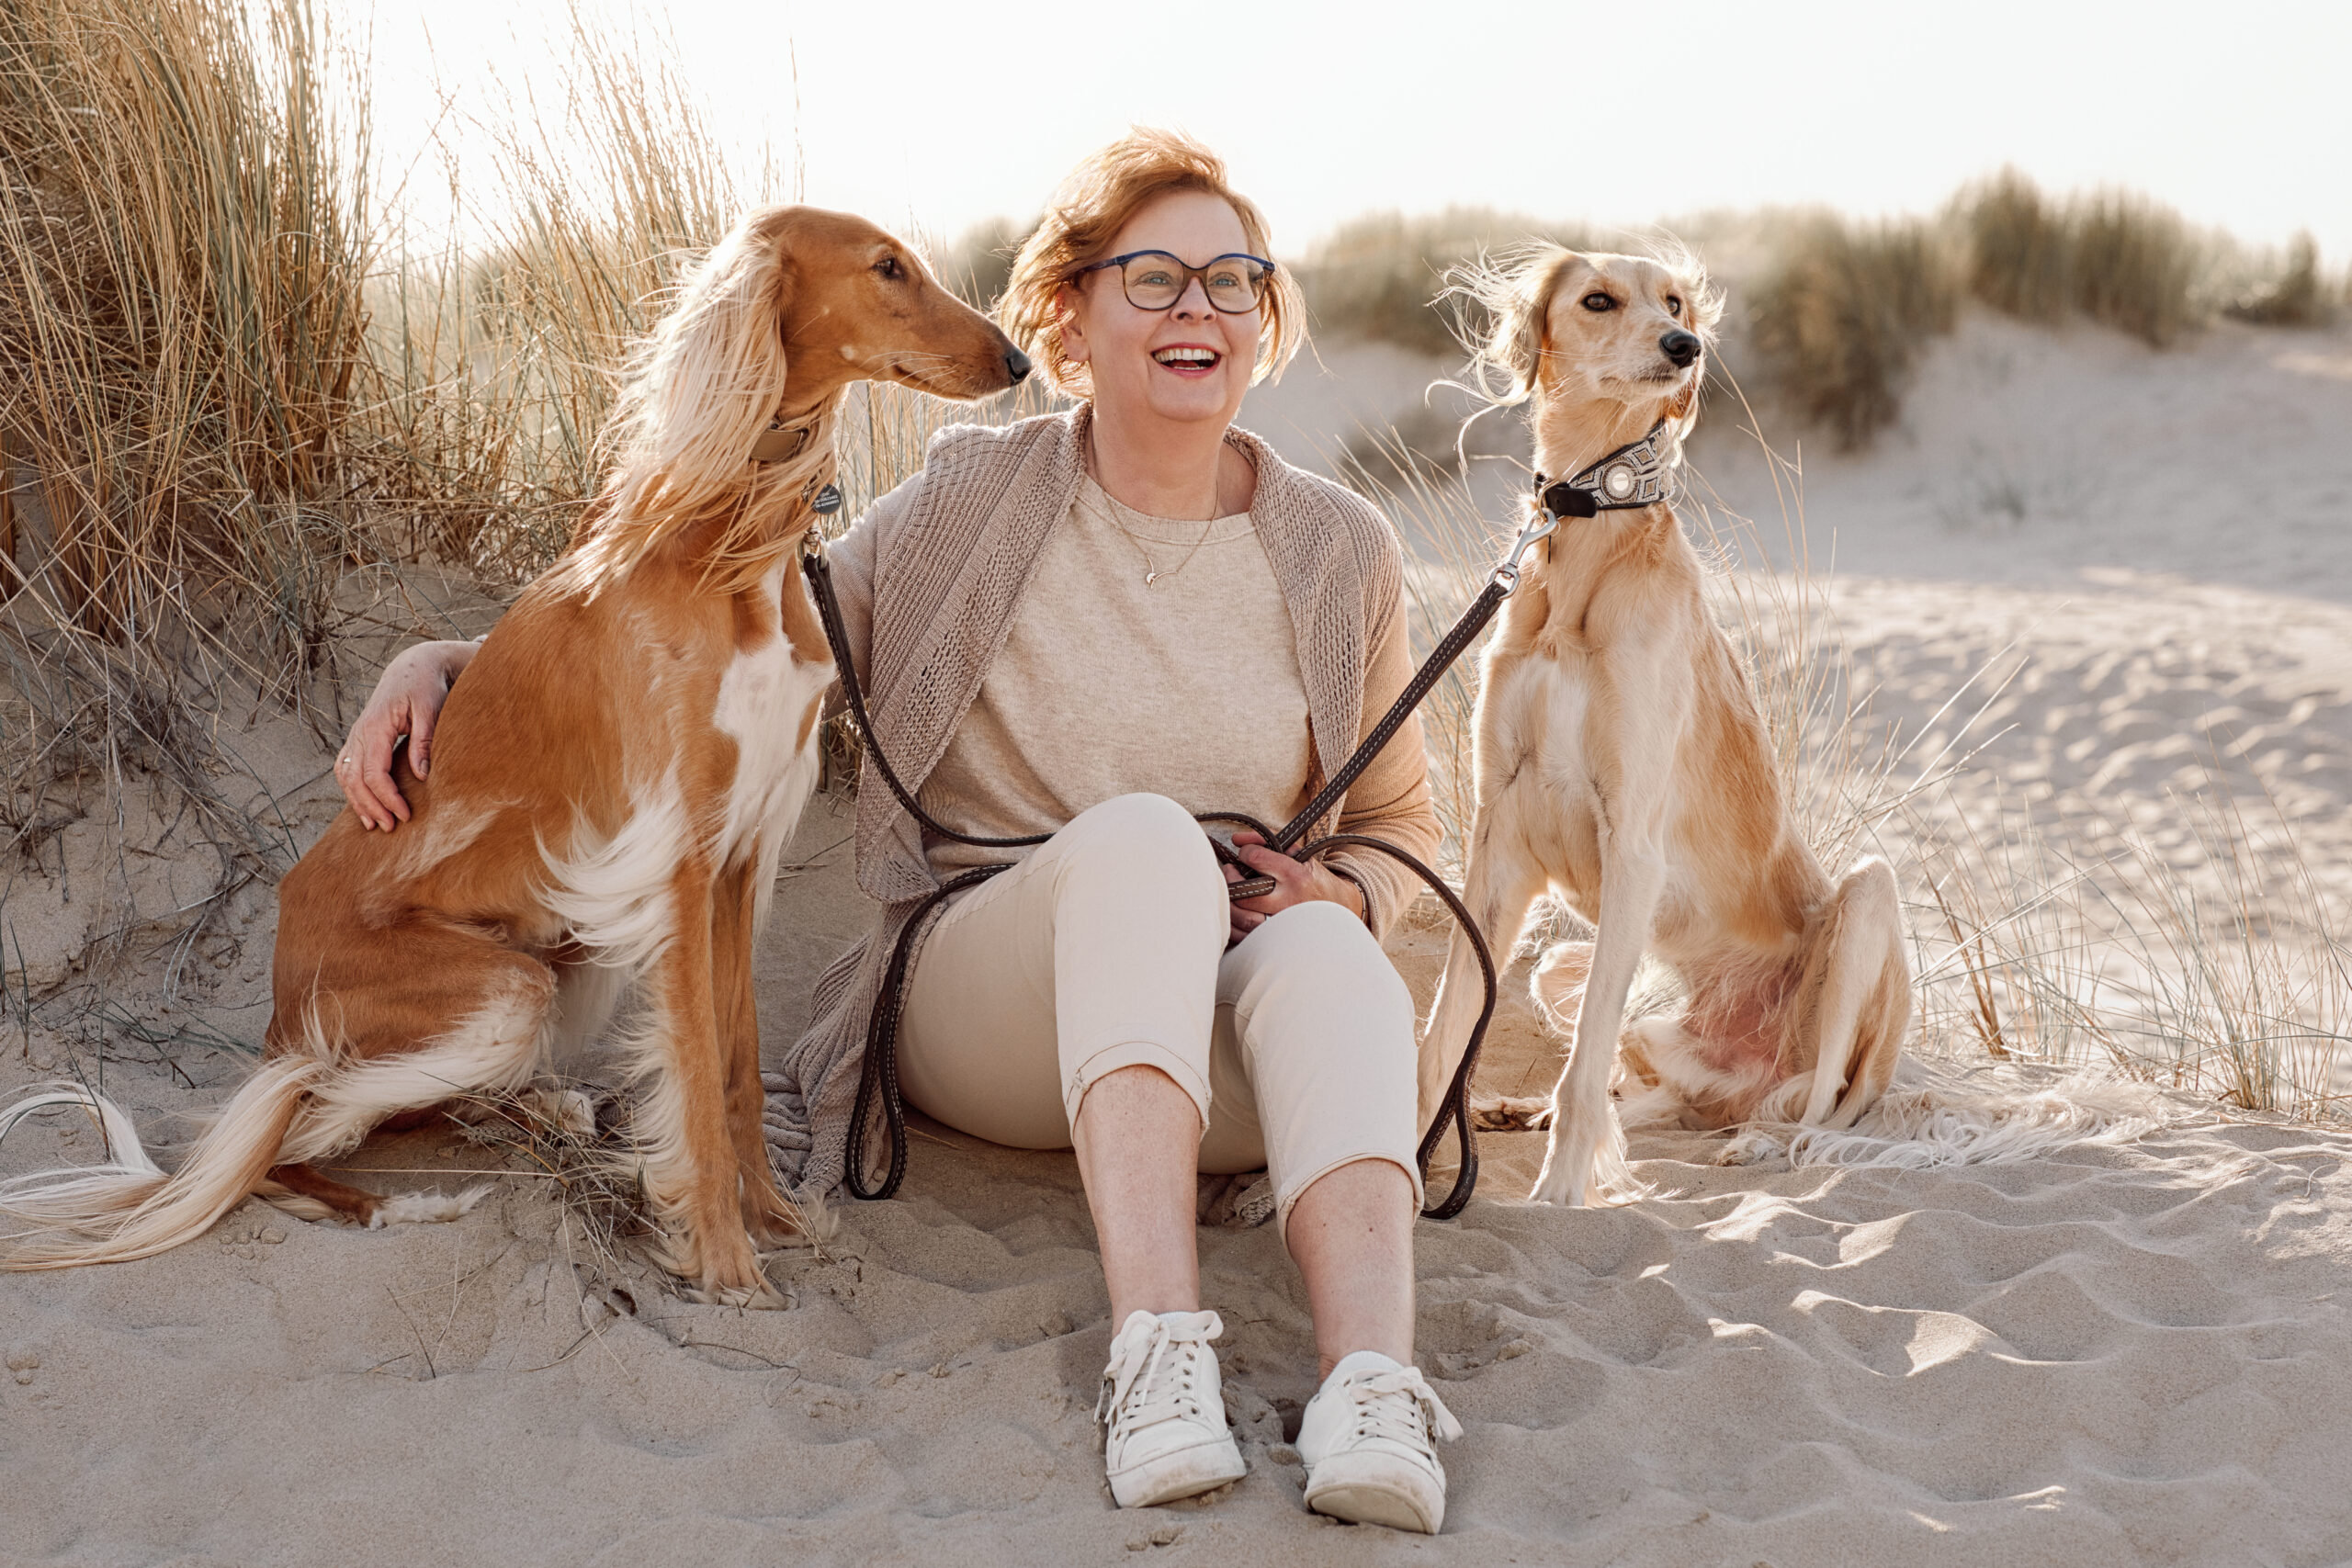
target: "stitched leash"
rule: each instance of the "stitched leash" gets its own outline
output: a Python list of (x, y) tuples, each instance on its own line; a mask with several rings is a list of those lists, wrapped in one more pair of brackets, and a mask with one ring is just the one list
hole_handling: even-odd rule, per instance
[[(895, 944), (873, 1010), (849, 1135), (844, 1184), (860, 1200), (888, 1199), (904, 1178), (908, 1144), (895, 1055), (905, 983), (914, 944), (926, 921), (950, 896), (1011, 868), (1009, 863), (974, 867), (949, 879), (918, 903)], [(1520, 584), (1525, 553), (1555, 531), (1563, 515), (1589, 516), (1591, 512), (1555, 509), (1540, 484), (1536, 514), (1513, 542), (1486, 586), (1430, 653), (1389, 710), (1309, 804), (1278, 831), (1242, 813), (1204, 812), (1195, 819), (1237, 824), (1256, 831), (1270, 848), (1285, 853), (1332, 809)], [(1427, 1219), (1450, 1220), (1466, 1205), (1477, 1181), (1478, 1159), (1468, 1108), (1469, 1085), (1498, 1000), (1497, 973), (1491, 952), (1466, 907), (1433, 869), (1396, 845), (1369, 835), (1334, 832), (1304, 846), (1295, 858), (1311, 861), (1337, 849), (1360, 847), (1400, 863), (1438, 896), (1471, 942), (1480, 965), (1484, 993), (1482, 1007), (1437, 1114), (1416, 1151), (1422, 1175), (1451, 1122), (1458, 1137), (1457, 1173), (1447, 1197), (1421, 1213)], [(877, 771), (899, 802), (923, 829), (945, 840), (983, 848), (1025, 848), (1046, 842), (1051, 833), (1002, 837), (971, 835), (945, 827), (927, 813), (898, 775), (878, 744), (849, 646), (821, 538), (813, 527), (802, 538), (803, 563), (853, 720)], [(888, 1144), (887, 1168), (879, 1184), (865, 1185), (867, 1134), (878, 1100)], [(1252, 875), (1228, 888), (1231, 898), (1257, 897), (1273, 889), (1272, 878)], [(1577, 478), (1602, 483), (1600, 470), (1655, 438), (1656, 428), (1641, 441), (1614, 452)], [(829, 484), (814, 500), (815, 510), (829, 514), (842, 503), (838, 491)], [(1210, 835), (1221, 861), (1242, 865), (1233, 850)]]

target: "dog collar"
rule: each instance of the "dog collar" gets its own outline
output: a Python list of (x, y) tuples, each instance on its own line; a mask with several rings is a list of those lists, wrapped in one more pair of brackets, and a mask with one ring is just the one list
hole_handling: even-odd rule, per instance
[(1553, 481), (1538, 471), (1533, 479), (1537, 504), (1551, 516), (1589, 518), (1606, 511), (1640, 509), (1668, 500), (1674, 488), (1674, 473), (1660, 438), (1668, 422), (1662, 418), (1645, 435), (1613, 451), (1569, 479)]
[[(763, 465), (792, 461), (806, 450), (821, 415), (814, 413), (794, 422), (772, 425), (754, 441), (751, 455), (752, 462)], [(818, 473), (811, 474), (802, 487), (801, 500), (820, 515), (829, 515), (843, 505), (842, 493), (828, 475), (833, 465), (829, 457)]]

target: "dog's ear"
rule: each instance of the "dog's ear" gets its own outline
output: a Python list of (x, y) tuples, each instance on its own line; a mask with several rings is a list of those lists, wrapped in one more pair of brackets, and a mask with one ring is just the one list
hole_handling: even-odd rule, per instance
[(675, 500), (740, 482), (755, 443), (771, 422), (785, 393), (787, 370), (786, 326), (797, 272), (792, 262), (790, 209), (771, 209), (744, 219), (680, 282), (673, 304), (636, 355), (615, 416), (616, 458)]
[(1543, 355), (1547, 346), (1548, 316), (1553, 300), (1567, 274), (1586, 263), (1582, 255), (1561, 248), (1541, 252), (1514, 276), (1498, 311), (1487, 355), (1510, 378), (1510, 401), (1526, 400), (1537, 388)]

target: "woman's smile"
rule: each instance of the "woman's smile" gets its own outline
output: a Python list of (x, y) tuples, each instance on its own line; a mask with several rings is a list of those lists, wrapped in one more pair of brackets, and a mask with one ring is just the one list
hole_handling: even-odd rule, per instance
[(1169, 371), (1185, 379), (1204, 379), (1213, 376), (1224, 356), (1220, 351), (1206, 344), (1195, 343), (1175, 343), (1154, 349), (1150, 355), (1154, 362)]

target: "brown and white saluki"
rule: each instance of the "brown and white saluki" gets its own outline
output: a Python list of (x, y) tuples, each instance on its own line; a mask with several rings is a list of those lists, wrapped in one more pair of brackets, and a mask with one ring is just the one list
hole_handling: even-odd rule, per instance
[[(1554, 947), (1532, 979), (1538, 1003), (1556, 1020), (1575, 1009), (1572, 1051), (1552, 1094), (1550, 1145), (1532, 1197), (1552, 1203), (1635, 1193), (1611, 1083), (1625, 1096), (1624, 1117), (1714, 1128), (1757, 1120), (1849, 1127), (1887, 1087), (1909, 1018), (1911, 981), (1894, 875), (1883, 860), (1864, 859), (1834, 885), (1796, 829), (1742, 662), (1703, 604), (1702, 563), (1668, 504), (1720, 305), (1695, 264), (1552, 249), (1483, 281), (1495, 323), (1486, 357), (1510, 380), (1510, 400), (1530, 403), (1539, 493), (1560, 522), (1506, 606), (1484, 659), (1475, 723), (1476, 810), (1468, 845), (1465, 903), (1496, 952), (1508, 951), (1547, 889), (1595, 927), (1595, 941)], [(1420, 1092), (1425, 1124), (1464, 1047), (1482, 990), (1468, 938), (1456, 936), (1432, 1015)], [(1623, 1024), (1630, 987), (1645, 950), (1674, 968), (1688, 994), (1682, 1014)]]
[(567, 553), (506, 612), (447, 700), (428, 780), (401, 772), (413, 818), (395, 834), (370, 832), (346, 809), (282, 882), (266, 1059), (169, 1176), (141, 1150), (126, 1116), (74, 1089), (36, 1096), (0, 1114), (0, 1129), (29, 1109), (76, 1101), (104, 1117), (114, 1164), (20, 1178), (0, 1190), (0, 1209), (40, 1227), (6, 1262), (17, 1269), (139, 1258), (194, 1237), (251, 1193), (305, 1216), (362, 1223), (453, 1217), (460, 1202), (435, 1196), (384, 1200), (318, 1170), (386, 1120), (454, 1099), (517, 1093), (555, 1054), (600, 1032), (625, 986), (639, 982), (639, 1004), (619, 1041), (639, 1084), (629, 1126), (662, 1262), (703, 1298), (744, 1303), (771, 1297), (754, 1252), (797, 1227), (766, 1159), (751, 959), (785, 844), (817, 779), (817, 722), (834, 668), (801, 579), (797, 545), (831, 498), (833, 410), (853, 380), (891, 380), (954, 400), (989, 396), (1022, 379), (1029, 363), (1001, 333), (939, 286), (906, 245), (856, 217), (791, 206), (752, 213), (694, 270), (635, 359), (608, 435), (613, 468)]

